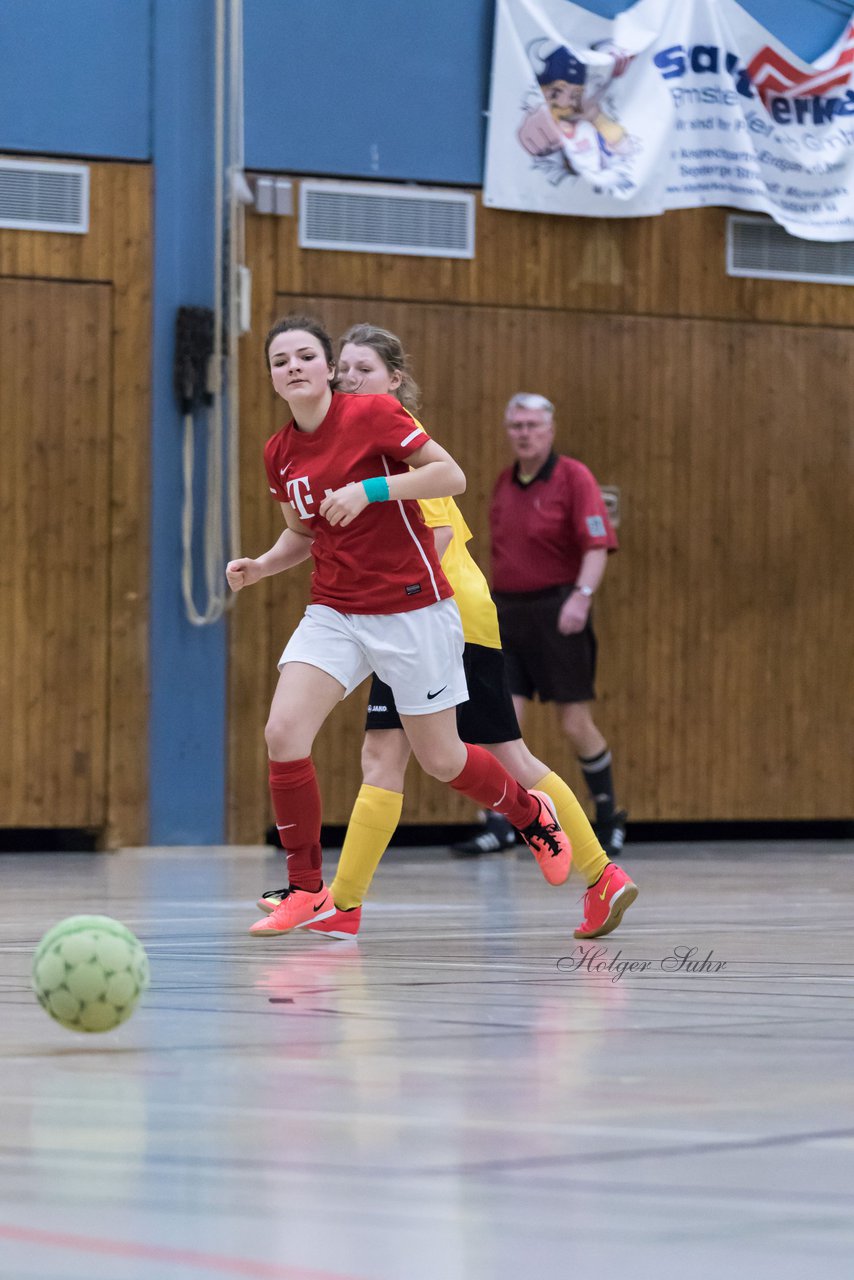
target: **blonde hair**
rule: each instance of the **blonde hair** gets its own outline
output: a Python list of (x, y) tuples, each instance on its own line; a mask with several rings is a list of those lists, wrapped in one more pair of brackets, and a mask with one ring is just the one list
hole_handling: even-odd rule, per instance
[(391, 392), (410, 413), (415, 414), (419, 408), (420, 390), (410, 371), (408, 357), (399, 338), (388, 330), (366, 323), (360, 323), (350, 327), (340, 339), (338, 345), (338, 357), (346, 344), (369, 347), (377, 354), (390, 374), (397, 373), (401, 376), (400, 385)]

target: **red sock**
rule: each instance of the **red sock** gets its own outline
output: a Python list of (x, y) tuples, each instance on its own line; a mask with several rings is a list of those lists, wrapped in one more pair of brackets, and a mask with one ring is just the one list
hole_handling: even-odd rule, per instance
[(524, 829), (538, 816), (539, 808), (537, 800), (511, 776), (500, 762), (483, 747), (465, 743), (468, 755), (466, 764), (461, 772), (449, 785), (480, 804), (501, 814), (517, 829)]
[(317, 893), (322, 884), (322, 855), (320, 841), (321, 813), (321, 800), (315, 771), (311, 757), (285, 762), (269, 761), (269, 781), (273, 807), (279, 836), (286, 853), (289, 883), (291, 887)]

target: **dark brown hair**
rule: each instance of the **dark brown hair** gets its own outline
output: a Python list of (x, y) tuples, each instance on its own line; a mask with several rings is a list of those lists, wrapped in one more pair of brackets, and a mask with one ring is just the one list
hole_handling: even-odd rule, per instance
[(269, 350), (274, 339), (280, 334), (293, 331), (305, 331), (317, 339), (323, 349), (328, 365), (334, 366), (333, 348), (331, 338), (322, 323), (313, 317), (307, 315), (289, 314), (276, 322), (269, 331), (266, 337), (264, 351), (266, 364), (269, 372)]
[(339, 356), (342, 349), (347, 343), (369, 347), (379, 356), (389, 373), (399, 373), (401, 377), (400, 385), (391, 392), (410, 413), (415, 414), (419, 408), (420, 390), (409, 369), (409, 359), (399, 338), (388, 330), (366, 323), (353, 325), (340, 339), (338, 345)]

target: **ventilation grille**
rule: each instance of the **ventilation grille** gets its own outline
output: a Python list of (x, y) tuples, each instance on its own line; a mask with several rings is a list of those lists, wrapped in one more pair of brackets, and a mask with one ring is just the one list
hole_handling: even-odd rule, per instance
[(471, 194), (364, 184), (311, 181), (302, 181), (300, 185), (299, 244), (306, 248), (452, 258), (474, 258), (474, 198)]
[(40, 161), (23, 161), (0, 159), (0, 227), (84, 234), (88, 231), (89, 211), (89, 166), (54, 164)]
[(836, 242), (810, 241), (791, 235), (770, 219), (730, 215), (727, 221), (727, 273), (734, 276), (843, 284), (854, 284), (854, 241)]

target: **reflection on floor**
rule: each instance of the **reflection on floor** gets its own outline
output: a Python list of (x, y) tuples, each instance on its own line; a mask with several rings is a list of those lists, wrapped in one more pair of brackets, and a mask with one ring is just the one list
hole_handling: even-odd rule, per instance
[[(6, 855), (0, 858), (0, 974), (4, 1017), (0, 1060), (0, 1255), (4, 1280), (195, 1280), (229, 1276), (287, 1280), (556, 1280), (585, 1275), (626, 1280), (796, 1280), (850, 1276), (854, 1254), (854, 851), (850, 843), (626, 848), (625, 862), (642, 891), (620, 930), (597, 943), (575, 943), (582, 884), (549, 889), (521, 850), (461, 863), (438, 851), (392, 851), (380, 871), (357, 944), (299, 933), (259, 942), (246, 936), (258, 892), (282, 882), (281, 863), (263, 849), (151, 849), (116, 854)], [(153, 987), (130, 1023), (105, 1036), (78, 1036), (54, 1024), (36, 1004), (27, 984), (33, 947), (50, 924), (82, 911), (120, 918), (141, 937), (152, 961)]]

